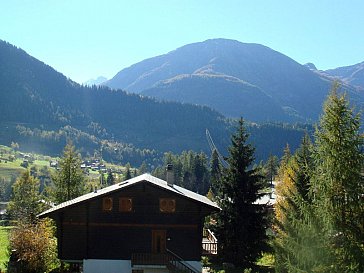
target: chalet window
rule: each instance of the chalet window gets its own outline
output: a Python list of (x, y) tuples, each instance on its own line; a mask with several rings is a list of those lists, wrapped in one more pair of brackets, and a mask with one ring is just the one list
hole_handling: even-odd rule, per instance
[(104, 197), (106, 198), (103, 198), (102, 207), (104, 212), (105, 211), (112, 211), (113, 205), (113, 199), (109, 197)]
[(160, 198), (159, 202), (160, 212), (167, 213), (174, 213), (176, 208), (176, 203), (175, 199), (169, 198)]
[(133, 202), (132, 198), (126, 197), (120, 197), (119, 200), (119, 211), (122, 212), (131, 212), (133, 209)]

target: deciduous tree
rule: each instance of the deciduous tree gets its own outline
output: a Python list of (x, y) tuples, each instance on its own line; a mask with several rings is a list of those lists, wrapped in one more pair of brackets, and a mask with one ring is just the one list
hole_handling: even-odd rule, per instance
[(42, 272), (49, 272), (53, 269), (59, 266), (59, 261), (57, 258), (57, 244), (56, 239), (54, 236), (54, 228), (49, 220), (43, 220), (33, 223), (20, 223), (17, 227), (13, 229), (10, 235), (10, 247), (14, 252), (12, 253), (18, 261), (17, 263), (21, 270), (21, 272), (37, 273)]

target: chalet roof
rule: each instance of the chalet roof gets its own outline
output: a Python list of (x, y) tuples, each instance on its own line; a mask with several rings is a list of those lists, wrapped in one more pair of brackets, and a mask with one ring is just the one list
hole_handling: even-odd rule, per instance
[(206, 197), (176, 185), (168, 185), (166, 181), (163, 180), (146, 173), (146, 174), (141, 175), (122, 182), (117, 184), (112, 185), (96, 191), (83, 195), (71, 200), (64, 202), (49, 209), (38, 215), (38, 217), (45, 217), (52, 213), (77, 204), (99, 197), (113, 192), (121, 189), (126, 188), (139, 183), (145, 182), (150, 183), (159, 187), (165, 189), (181, 196), (201, 203), (215, 209), (220, 209), (217, 204), (213, 202)]

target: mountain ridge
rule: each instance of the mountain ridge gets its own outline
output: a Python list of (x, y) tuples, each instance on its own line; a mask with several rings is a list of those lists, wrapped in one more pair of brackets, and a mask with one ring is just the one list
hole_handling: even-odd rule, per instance
[[(25, 135), (32, 135), (31, 131), (37, 130), (44, 131), (43, 135), (57, 138), (56, 134), (50, 133), (70, 125), (73, 132), (78, 132), (80, 138), (86, 132), (89, 136), (89, 141), (94, 142), (93, 146), (101, 145), (101, 140), (115, 141), (132, 144), (143, 149), (155, 149), (161, 151), (170, 151), (179, 152), (186, 149), (206, 150), (205, 129), (209, 128), (215, 135), (224, 136), (229, 125), (225, 122), (225, 117), (207, 107), (159, 102), (153, 99), (142, 98), (138, 95), (127, 93), (121, 90), (113, 90), (107, 87), (97, 86), (88, 87), (77, 84), (49, 66), (29, 55), (24, 51), (4, 41), (0, 41), (0, 108), (2, 112), (0, 123), (5, 132), (9, 125), (13, 126), (12, 131), (15, 135), (18, 125), (25, 127), (20, 130)], [(225, 136), (216, 140), (217, 146), (224, 147), (229, 138)], [(12, 135), (0, 134), (0, 140), (7, 143), (11, 140)], [(95, 139), (99, 139), (97, 145)]]
[[(144, 60), (120, 71), (112, 78), (104, 84), (112, 88), (118, 87), (130, 92), (144, 95), (162, 100), (184, 102), (200, 105), (205, 105), (217, 110), (226, 116), (235, 118), (241, 116), (259, 122), (269, 121), (300, 122), (312, 122), (317, 120), (321, 112), (322, 105), (333, 83), (333, 78), (313, 71), (309, 66), (301, 64), (279, 52), (262, 45), (253, 43), (242, 43), (236, 40), (222, 39), (211, 39), (201, 42), (185, 45), (165, 54)], [(362, 106), (364, 100), (364, 96), (358, 93), (350, 86), (345, 86), (355, 102)], [(257, 97), (248, 96), (251, 86), (256, 86), (256, 93), (266, 94), (260, 106)], [(249, 85), (232, 86), (228, 79), (233, 77)], [(225, 78), (225, 83), (213, 84), (211, 78), (217, 75)], [(200, 78), (200, 82), (195, 86), (187, 75), (192, 75)], [(210, 97), (220, 97), (220, 103), (209, 98)], [(251, 111), (246, 108), (248, 104), (255, 104)], [(202, 83), (202, 75), (206, 75), (205, 87)], [(235, 97), (227, 95), (225, 93), (236, 93)], [(253, 109), (258, 109), (265, 112), (261, 114)], [(229, 105), (235, 105), (233, 110)], [(267, 110), (267, 105), (271, 106)]]

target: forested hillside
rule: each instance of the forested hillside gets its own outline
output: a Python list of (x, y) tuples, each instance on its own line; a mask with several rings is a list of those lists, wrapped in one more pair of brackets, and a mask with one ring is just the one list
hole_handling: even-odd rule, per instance
[[(171, 151), (177, 153), (187, 150), (210, 152), (204, 130), (209, 130), (218, 149), (224, 154), (227, 146), (228, 140), (234, 126), (234, 121), (228, 120), (222, 115), (208, 107), (170, 102), (160, 102), (133, 94), (129, 94), (121, 90), (112, 90), (107, 87), (89, 87), (80, 85), (62, 75), (49, 66), (30, 56), (22, 50), (5, 42), (0, 42), (0, 143), (7, 145), (16, 141), (24, 151), (32, 151), (55, 155), (61, 152), (68, 139), (72, 139), (77, 148), (85, 155), (97, 153), (101, 153), (106, 160), (124, 163), (128, 162), (138, 166), (144, 161), (154, 165), (162, 158), (164, 152)], [(252, 123), (248, 128), (252, 134), (252, 140), (257, 146), (257, 160), (265, 159), (271, 154), (280, 154), (287, 142), (295, 148), (303, 134), (303, 129), (292, 126), (277, 124), (256, 125)]]
[[(225, 39), (212, 39), (197, 43), (188, 44), (166, 54), (147, 59), (122, 70), (104, 84), (114, 88), (122, 88), (128, 91), (158, 98), (162, 100), (185, 102), (212, 107), (226, 116), (236, 118), (243, 116), (249, 120), (258, 122), (285, 121), (313, 122), (318, 120), (322, 105), (332, 85), (333, 78), (322, 75), (313, 71), (281, 53), (260, 44), (242, 43), (238, 41)], [(346, 86), (346, 90), (357, 107), (362, 107), (364, 100), (363, 94), (356, 92), (354, 87)]]
[[(43, 63), (30, 56), (23, 51), (5, 42), (0, 42), (0, 105), (1, 111), (0, 122), (1, 126), (0, 141), (6, 144), (16, 140), (30, 149), (34, 144), (38, 148), (45, 148), (58, 152), (63, 147), (67, 137), (72, 137), (81, 142), (83, 148), (99, 149), (102, 140), (106, 140), (112, 143), (117, 142), (115, 150), (121, 147), (128, 147), (134, 153), (135, 148), (179, 151), (186, 149), (206, 149), (205, 132), (206, 127), (217, 136), (216, 143), (221, 147), (225, 146), (224, 137), (229, 126), (223, 116), (205, 107), (160, 102), (125, 93), (121, 90), (112, 90), (106, 87), (88, 87), (77, 84)], [(50, 143), (62, 142), (53, 147)]]

